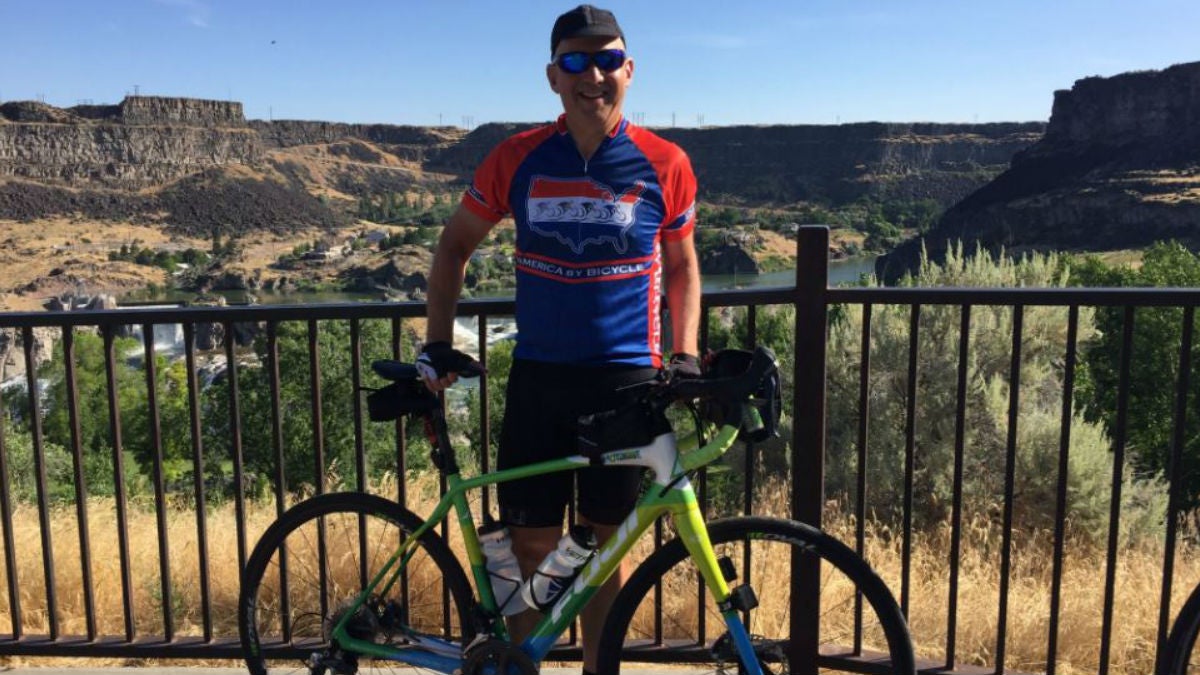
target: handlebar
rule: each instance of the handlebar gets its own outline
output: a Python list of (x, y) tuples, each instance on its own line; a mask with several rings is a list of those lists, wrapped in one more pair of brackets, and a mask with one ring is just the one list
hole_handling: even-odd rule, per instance
[[(699, 399), (728, 404), (740, 404), (751, 398), (766, 378), (777, 369), (778, 363), (774, 352), (766, 346), (758, 346), (753, 352), (751, 362), (745, 371), (736, 375), (715, 378), (667, 379), (662, 375), (646, 382), (632, 385), (628, 389), (646, 389), (645, 394), (641, 398), (670, 402)], [(392, 360), (378, 360), (371, 363), (374, 371), (383, 378), (403, 384), (420, 383), (421, 378), (415, 365)], [(483, 373), (483, 366), (472, 359), (455, 371), (462, 377), (474, 377)], [(413, 394), (427, 394), (422, 386), (413, 390)]]
[(778, 368), (777, 358), (770, 348), (759, 345), (754, 351), (750, 365), (742, 374), (716, 378), (676, 379), (668, 382), (667, 386), (674, 400), (705, 399), (728, 403), (743, 402), (755, 393), (765, 378)]

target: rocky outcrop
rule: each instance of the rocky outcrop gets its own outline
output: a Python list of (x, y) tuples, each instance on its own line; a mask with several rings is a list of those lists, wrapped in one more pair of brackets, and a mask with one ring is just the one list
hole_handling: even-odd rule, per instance
[(743, 248), (735, 244), (727, 244), (707, 252), (701, 260), (701, 273), (709, 275), (721, 275), (744, 274), (756, 275), (760, 273), (759, 267), (753, 256)]
[(1008, 124), (898, 124), (868, 123), (831, 126), (818, 125), (731, 127), (708, 129), (661, 129), (656, 132), (687, 150), (700, 183), (708, 194), (730, 194), (754, 202), (828, 201), (841, 204), (869, 195), (882, 198), (933, 199), (948, 206), (972, 191), (1005, 168), (1014, 154), (1040, 139), (1045, 127), (1042, 123)]
[(273, 121), (253, 120), (249, 124), (266, 147), (283, 149), (304, 145), (331, 144), (348, 139), (362, 140), (382, 146), (401, 160), (424, 162), (444, 148), (461, 140), (465, 132), (456, 128), (442, 127), (435, 128), (399, 125), (377, 124), (350, 124), (314, 121), (277, 120)]
[[(0, 329), (0, 382), (4, 382), (12, 378), (24, 376), (26, 372), (25, 342), (22, 330), (13, 328), (11, 329)], [(43, 364), (52, 360), (54, 355), (54, 346), (61, 336), (60, 329), (48, 327), (34, 327), (32, 332), (31, 355), (35, 371)]]
[[(982, 124), (894, 124), (874, 123), (834, 125), (747, 126), (703, 128), (660, 128), (653, 131), (683, 148), (689, 154), (700, 185), (706, 195), (728, 195), (753, 202), (828, 201), (841, 204), (869, 194), (883, 198), (934, 199), (947, 206), (973, 191), (1007, 167), (1014, 154), (1040, 139), (1045, 129), (1044, 122)], [(468, 178), (492, 147), (510, 135), (535, 127), (531, 124), (489, 124), (478, 127), (459, 142), (432, 157), (427, 168)]]
[(177, 126), (175, 125), (221, 128), (244, 126), (245, 120), (241, 102), (165, 97), (135, 96), (125, 98), (120, 105), (120, 112), (122, 123), (130, 125)]
[(942, 259), (950, 242), (977, 243), (991, 250), (1114, 250), (1142, 247), (1163, 239), (1175, 239), (1200, 250), (1200, 63), (1189, 63), (1158, 71), (1130, 73), (1108, 78), (1088, 78), (1077, 81), (1071, 90), (1056, 92), (1052, 116), (1043, 140), (1015, 156), (1009, 169), (952, 208), (923, 240), (909, 241), (878, 261), (880, 277), (891, 281), (917, 265), (922, 244), (934, 260)]
[(163, 184), (211, 168), (235, 164), (254, 165), (261, 161), (263, 154), (261, 142), (252, 129), (209, 128), (194, 126), (130, 126), (119, 124), (66, 124), (37, 122), (0, 125), (0, 177), (8, 176), (70, 186), (104, 187), (131, 190)]
[(362, 292), (409, 293), (426, 291), (428, 284), (426, 275), (432, 262), (432, 253), (422, 246), (405, 245), (390, 251), (387, 261), (375, 267), (357, 265), (344, 270), (339, 277), (344, 288)]
[[(487, 124), (468, 133), (455, 128), (297, 121), (245, 121), (240, 102), (137, 96), (115, 105), (83, 105), (61, 110), (35, 101), (0, 104), (0, 219), (28, 220), (57, 215), (162, 223), (180, 232), (206, 237), (242, 229), (287, 230), (296, 227), (328, 227), (344, 222), (357, 209), (358, 199), (413, 191), (443, 192), (456, 180), (467, 181), (486, 154), (501, 140), (536, 124)], [(893, 199), (933, 199), (947, 206), (997, 174), (1013, 154), (1042, 136), (1042, 123), (971, 125), (886, 124), (658, 129), (659, 133), (689, 151), (706, 200), (728, 197), (749, 205), (814, 201), (838, 205), (868, 195)]]
[(103, 187), (132, 190), (166, 183), (210, 168), (234, 164), (255, 165), (264, 157), (260, 137), (246, 126), (240, 102), (158, 97), (127, 97), (119, 106), (83, 106), (62, 110), (36, 102), (9, 102), (0, 107), (0, 115), (11, 124), (0, 124), (0, 178), (10, 176), (69, 186)]

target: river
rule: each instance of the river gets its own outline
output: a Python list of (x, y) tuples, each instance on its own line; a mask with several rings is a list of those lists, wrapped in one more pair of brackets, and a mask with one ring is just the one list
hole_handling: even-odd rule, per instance
[[(358, 293), (335, 291), (305, 292), (277, 292), (255, 291), (249, 293), (261, 304), (286, 304), (376, 301), (382, 298), (381, 293)], [(789, 287), (795, 284), (795, 270), (785, 270), (763, 274), (704, 275), (702, 281), (704, 290), (726, 290), (736, 288), (775, 287)], [(857, 282), (862, 275), (873, 273), (875, 256), (860, 256), (839, 260), (831, 260), (829, 264), (829, 285), (838, 285)], [(142, 293), (125, 296), (121, 301), (177, 303), (188, 302), (195, 298), (195, 293), (180, 291), (160, 291), (153, 295)], [(247, 302), (248, 291), (222, 291), (218, 293), (233, 305)], [(503, 289), (484, 293), (476, 293), (474, 297), (504, 298), (512, 296), (512, 289)]]

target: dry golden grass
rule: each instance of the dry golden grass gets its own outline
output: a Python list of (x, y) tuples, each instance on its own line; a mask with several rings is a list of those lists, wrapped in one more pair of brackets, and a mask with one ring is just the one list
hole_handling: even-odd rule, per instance
[[(1161, 588), (1162, 550), (1155, 545), (1125, 547), (1118, 553), (1110, 667), (1113, 673), (1136, 675), (1152, 672)], [(1001, 544), (999, 529), (988, 523), (974, 523), (963, 530), (957, 601), (956, 659), (959, 663), (989, 666), (995, 663)], [(1015, 537), (1008, 594), (1006, 668), (1041, 673), (1046, 669), (1052, 571), (1052, 540), (1045, 533)], [(1085, 673), (1097, 671), (1104, 602), (1105, 552), (1069, 539), (1063, 574), (1057, 657), (1059, 673)], [(946, 654), (950, 544), (947, 530), (917, 537), (912, 544), (910, 625), (919, 658), (939, 660)], [(100, 634), (124, 634), (119, 556), (113, 500), (93, 497), (88, 504), (96, 617)], [(167, 513), (173, 595), (172, 614), (178, 635), (199, 635), (202, 629), (196, 513), (177, 507)], [(236, 636), (237, 531), (232, 504), (211, 508), (207, 521), (210, 596), (216, 636)], [(162, 613), (155, 512), (145, 503), (130, 509), (133, 602), (139, 634), (160, 634)], [(58, 507), (51, 514), (60, 633), (83, 634), (86, 629), (75, 507)], [(14, 535), (24, 633), (48, 633), (39, 526), (35, 506), (23, 504), (16, 507)], [(763, 607), (756, 632), (769, 633), (787, 625), (786, 594), (763, 591), (788, 587), (788, 568), (760, 556), (753, 573)], [(901, 572), (901, 537), (883, 527), (868, 527), (866, 557), (899, 597)], [(669, 630), (681, 634), (695, 631), (695, 578), (689, 574), (669, 587), (665, 616)], [(1200, 557), (1189, 547), (1178, 552), (1172, 616), (1200, 576)], [(248, 504), (246, 534), (250, 546), (276, 516), (273, 503)], [(410, 500), (418, 513), (428, 513), (436, 495), (436, 479), (427, 475), (410, 481)], [(845, 643), (850, 630), (846, 611), (824, 612), (822, 641)], [(756, 501), (757, 513), (782, 514), (789, 501), (785, 487), (767, 486)], [(6, 581), (0, 568), (0, 634), (12, 630)], [(830, 517), (825, 529), (844, 542), (854, 542), (853, 522)], [(845, 595), (825, 569), (825, 603), (844, 609)], [(633, 556), (640, 561), (653, 547), (645, 537)], [(461, 539), (451, 536), (451, 547), (464, 559)], [(395, 495), (395, 485), (379, 485), (373, 492)]]

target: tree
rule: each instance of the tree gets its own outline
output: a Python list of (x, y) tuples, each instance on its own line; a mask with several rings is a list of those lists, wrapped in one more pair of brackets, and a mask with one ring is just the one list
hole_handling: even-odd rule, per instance
[[(317, 350), (321, 379), (321, 426), (325, 465), (320, 469), (329, 489), (356, 486), (354, 400), (364, 394), (353, 389), (350, 325), (346, 321), (319, 322)], [(289, 322), (278, 324), (280, 422), (282, 431), (285, 488), (290, 491), (314, 485), (316, 470), (307, 323)], [(277, 463), (272, 436), (273, 423), (269, 367), (241, 369), (238, 384), (243, 455), (246, 469), (264, 489), (275, 482)], [(227, 377), (207, 390), (206, 450), (228, 460), (232, 459), (232, 427), (229, 416), (229, 381)], [(394, 426), (372, 423), (367, 419), (364, 402), (362, 428), (367, 474), (364, 479), (376, 478), (396, 468)], [(360, 344), (363, 386), (381, 386), (387, 384), (371, 373), (369, 365), (373, 360), (392, 358), (390, 323), (378, 320), (360, 321)], [(254, 344), (258, 364), (270, 364), (266, 337), (262, 336)], [(414, 466), (420, 466), (424, 456), (414, 456)], [(409, 345), (406, 353), (411, 360), (414, 351)]]
[[(1126, 440), (1135, 469), (1142, 475), (1154, 475), (1168, 471), (1175, 422), (1174, 414), (1183, 326), (1183, 309), (1175, 307), (1148, 307), (1135, 310), (1129, 380)], [(1118, 422), (1117, 399), (1124, 328), (1124, 309), (1119, 307), (1097, 308), (1096, 319), (1098, 332), (1087, 344), (1084, 356), (1086, 368), (1080, 379), (1081, 406), (1087, 420), (1103, 424), (1110, 434), (1115, 434)], [(1200, 287), (1200, 258), (1177, 242), (1155, 243), (1145, 251), (1140, 269), (1127, 266), (1109, 267), (1093, 256), (1072, 262), (1071, 269), (1077, 283), (1088, 286), (1167, 287)], [(1181, 474), (1185, 509), (1200, 507), (1200, 415), (1196, 414), (1195, 401), (1200, 400), (1200, 379), (1194, 372), (1200, 364), (1200, 336), (1194, 336), (1190, 356), (1193, 372), (1189, 382), (1187, 416), (1183, 437)]]
[[(1066, 312), (1062, 308), (1026, 307), (1023, 316), (1016, 450), (1016, 521), (1032, 529), (1052, 527), (1057, 482), (1062, 395), (1062, 362), (1066, 349)], [(971, 307), (965, 400), (963, 495), (965, 518), (992, 519), (992, 510), (1003, 501), (1009, 428), (1010, 370), (1014, 310), (1004, 305)], [(913, 472), (914, 525), (931, 529), (948, 518), (953, 495), (961, 308), (946, 306), (922, 306), (919, 320)], [(908, 400), (911, 307), (882, 305), (872, 307), (867, 463), (868, 505), (884, 522), (898, 522), (903, 504)], [(831, 498), (846, 505), (856, 496), (860, 374), (863, 307), (847, 305), (831, 327), (828, 355), (827, 491)], [(1077, 415), (1070, 420), (1071, 440), (1068, 473), (1068, 500), (1072, 527), (1100, 541), (1105, 531), (1111, 475), (1110, 443), (1102, 427)], [(957, 246), (940, 266), (925, 260), (916, 276), (905, 280), (910, 285), (968, 287), (1064, 286), (1068, 278), (1056, 255), (1034, 256), (1016, 261), (979, 252), (967, 258)], [(1125, 472), (1127, 503), (1136, 505), (1122, 519), (1127, 531), (1152, 531), (1148, 524), (1161, 517), (1165, 503), (1161, 483), (1153, 477)], [(1078, 321), (1081, 340), (1093, 335), (1091, 312), (1084, 308)]]

